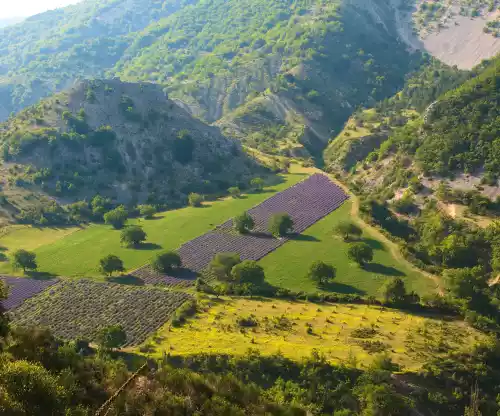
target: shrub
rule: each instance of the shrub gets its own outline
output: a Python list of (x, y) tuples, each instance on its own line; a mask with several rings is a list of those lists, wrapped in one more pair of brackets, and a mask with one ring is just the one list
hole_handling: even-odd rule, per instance
[(128, 214), (127, 210), (122, 206), (120, 206), (104, 214), (104, 219), (105, 223), (113, 226), (113, 228), (118, 229), (122, 228), (125, 224), (127, 220)]
[(263, 283), (265, 279), (265, 274), (263, 268), (254, 261), (250, 260), (246, 260), (232, 267), (231, 275), (233, 278), (233, 280), (239, 283), (249, 283), (253, 284), (258, 285)]
[(13, 253), (12, 258), (12, 265), (14, 269), (22, 268), (24, 273), (27, 270), (37, 270), (36, 254), (27, 250), (19, 249)]
[(182, 266), (182, 262), (180, 257), (178, 253), (171, 251), (170, 252), (166, 252), (158, 254), (151, 262), (151, 267), (156, 271), (160, 273), (170, 273), (173, 269), (178, 268)]
[(212, 260), (209, 265), (209, 270), (220, 280), (232, 280), (231, 271), (234, 267), (242, 261), (238, 253), (218, 253)]
[(274, 215), (270, 218), (269, 225), (269, 231), (273, 236), (277, 238), (286, 236), (293, 231), (293, 221), (290, 216), (286, 213), (279, 213)]
[(349, 245), (348, 254), (348, 258), (353, 261), (361, 265), (362, 265), (373, 260), (373, 249), (367, 244), (363, 242), (359, 242), (357, 243), (353, 243)]
[(131, 226), (124, 229), (121, 233), (120, 239), (121, 243), (127, 246), (137, 246), (141, 243), (145, 241), (147, 236), (144, 230), (139, 226)]
[(155, 213), (156, 213), (156, 209), (154, 206), (150, 205), (141, 205), (137, 208), (139, 208), (140, 215), (144, 217), (145, 219), (149, 219), (153, 218)]
[(115, 255), (108, 255), (100, 260), (100, 271), (109, 276), (111, 276), (115, 272), (121, 272), (125, 270), (124, 267), (123, 262), (120, 258)]
[(246, 212), (245, 212), (234, 218), (233, 223), (233, 228), (241, 234), (243, 234), (247, 233), (253, 229), (255, 225), (255, 223), (252, 217)]
[(190, 206), (195, 207), (200, 207), (204, 199), (205, 198), (201, 195), (197, 193), (190, 193), (188, 197), (188, 202)]
[(239, 187), (231, 187), (228, 189), (228, 193), (234, 198), (238, 198), (241, 194), (241, 191)]
[(125, 331), (121, 325), (114, 325), (105, 328), (101, 330), (98, 336), (97, 341), (100, 346), (105, 349), (111, 349), (118, 348), (122, 346), (126, 343), (127, 337)]
[(352, 236), (354, 236), (358, 238), (361, 237), (362, 233), (362, 229), (353, 223), (349, 221), (344, 221), (340, 223), (334, 228), (334, 233), (337, 235), (342, 236), (342, 237), (346, 242)]
[(238, 325), (242, 327), (254, 327), (258, 326), (258, 322), (257, 318), (253, 315), (250, 315), (246, 317), (239, 317), (237, 320)]
[(262, 178), (258, 177), (256, 177), (251, 180), (250, 184), (253, 190), (259, 192), (263, 190), (264, 186), (264, 181)]
[(311, 266), (308, 273), (308, 277), (312, 280), (316, 281), (319, 285), (323, 285), (329, 282), (335, 278), (336, 274), (336, 269), (331, 265), (325, 263), (321, 261), (314, 261)]

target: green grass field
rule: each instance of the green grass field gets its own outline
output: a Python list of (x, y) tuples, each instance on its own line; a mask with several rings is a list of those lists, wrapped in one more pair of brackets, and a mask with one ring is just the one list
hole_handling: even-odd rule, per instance
[[(380, 307), (364, 305), (316, 305), (311, 303), (274, 300), (226, 299), (213, 299), (203, 306), (204, 310), (181, 327), (176, 328), (166, 325), (150, 338), (143, 349), (154, 356), (169, 352), (175, 355), (191, 355), (201, 353), (213, 353), (243, 355), (251, 348), (267, 356), (280, 352), (286, 357), (297, 360), (310, 355), (314, 349), (325, 355), (328, 360), (339, 362), (355, 359), (363, 367), (369, 366), (374, 356), (382, 352), (389, 354), (395, 362), (409, 369), (417, 369), (429, 359), (444, 356), (449, 351), (460, 351), (466, 348), (471, 349), (475, 343), (484, 340), (485, 336), (462, 321), (451, 321), (435, 316), (419, 316)], [(247, 318), (253, 314), (253, 326), (239, 325), (240, 318)], [(356, 333), (360, 328), (364, 330), (361, 334)]]
[[(21, 248), (30, 249), (36, 252), (40, 272), (69, 277), (101, 276), (98, 268), (99, 260), (107, 254), (114, 254), (123, 259), (127, 270), (136, 268), (144, 264), (159, 251), (165, 249), (176, 249), (184, 243), (212, 229), (217, 225), (265, 200), (275, 193), (283, 190), (304, 179), (307, 175), (299, 169), (289, 174), (282, 175), (283, 182), (265, 189), (262, 193), (246, 194), (238, 199), (229, 198), (205, 204), (203, 208), (193, 208), (189, 207), (158, 214), (154, 220), (130, 220), (129, 224), (140, 223), (148, 235), (147, 243), (140, 249), (131, 249), (120, 246), (120, 231), (103, 224), (95, 224), (79, 229), (75, 227), (67, 228), (48, 228), (16, 227), (0, 238), (0, 245), (9, 252)], [(0, 265), (0, 273), (14, 273), (9, 263), (5, 262)]]
[(314, 292), (319, 290), (315, 283), (307, 278), (308, 269), (314, 261), (321, 260), (331, 264), (337, 268), (337, 275), (333, 283), (321, 290), (326, 292), (357, 293), (376, 296), (381, 294), (379, 290), (386, 280), (400, 276), (405, 282), (408, 290), (414, 290), (421, 295), (436, 291), (436, 285), (432, 280), (406, 265), (396, 260), (382, 243), (366, 227), (362, 239), (374, 248), (374, 259), (372, 263), (363, 268), (349, 261), (347, 257), (348, 244), (338, 237), (334, 236), (332, 230), (337, 223), (350, 217), (351, 202), (347, 201), (344, 205), (306, 230), (300, 238), (287, 243), (261, 260), (260, 263), (265, 270), (268, 282), (273, 285), (297, 291)]

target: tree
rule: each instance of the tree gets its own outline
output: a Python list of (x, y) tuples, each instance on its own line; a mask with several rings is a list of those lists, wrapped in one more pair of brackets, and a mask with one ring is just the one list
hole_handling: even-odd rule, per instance
[(390, 303), (401, 303), (406, 300), (407, 294), (404, 282), (400, 277), (394, 279), (390, 279), (386, 281), (383, 287), (382, 292), (385, 302)]
[(265, 279), (265, 274), (263, 268), (254, 261), (250, 260), (246, 260), (232, 267), (231, 275), (234, 281), (242, 284), (245, 283), (251, 283), (257, 285), (262, 284)]
[(238, 253), (218, 253), (212, 260), (209, 265), (209, 270), (220, 280), (231, 280), (231, 269), (242, 261)]
[(126, 228), (121, 232), (120, 241), (123, 244), (127, 246), (137, 246), (141, 243), (145, 241), (147, 236), (142, 227), (138, 226), (131, 226)]
[(274, 215), (270, 218), (269, 225), (269, 229), (268, 227), (270, 233), (277, 238), (285, 236), (293, 231), (293, 221), (291, 217), (286, 213), (279, 213)]
[(115, 255), (108, 255), (100, 260), (100, 271), (109, 276), (111, 276), (115, 272), (121, 272), (125, 270), (124, 267), (123, 262), (120, 258)]
[(245, 212), (234, 218), (233, 223), (233, 228), (241, 234), (243, 234), (247, 233), (253, 229), (255, 225), (253, 218), (246, 212)]
[(171, 272), (174, 268), (178, 268), (182, 266), (182, 262), (180, 257), (178, 253), (171, 251), (170, 252), (166, 252), (158, 254), (151, 262), (151, 267), (155, 270), (160, 273), (167, 273)]
[(357, 243), (353, 243), (349, 245), (348, 252), (348, 258), (353, 261), (361, 265), (362, 265), (373, 260), (373, 249), (367, 244), (363, 242), (359, 242)]
[(121, 229), (124, 225), (127, 220), (128, 214), (127, 210), (122, 206), (120, 206), (104, 214), (104, 219), (106, 224), (110, 224), (116, 229)]
[(13, 253), (12, 260), (12, 265), (14, 269), (22, 268), (24, 273), (27, 270), (37, 270), (36, 253), (28, 251), (23, 249), (19, 249)]
[(337, 235), (341, 236), (344, 240), (344, 241), (348, 241), (352, 235), (358, 238), (361, 237), (362, 233), (362, 229), (353, 223), (349, 221), (344, 221), (337, 224), (337, 225), (334, 229), (334, 233)]
[(316, 261), (311, 264), (308, 274), (308, 277), (313, 280), (317, 282), (320, 286), (328, 283), (335, 278), (336, 274), (336, 269), (331, 265), (325, 263), (321, 261)]
[(122, 346), (126, 343), (127, 339), (125, 331), (121, 325), (113, 325), (102, 329), (99, 334), (97, 338), (97, 342), (102, 348), (107, 350), (112, 349), (118, 348)]
[(263, 190), (264, 186), (264, 181), (262, 178), (258, 177), (256, 177), (251, 180), (250, 184), (254, 191), (255, 191), (259, 192)]
[(228, 189), (228, 193), (234, 198), (236, 198), (240, 197), (241, 193), (241, 191), (239, 187), (231, 187)]
[(152, 219), (157, 211), (155, 207), (151, 205), (141, 205), (137, 208), (139, 208), (140, 215), (144, 217), (146, 219)]
[(204, 199), (203, 196), (197, 193), (190, 193), (188, 197), (188, 202), (190, 206), (195, 207), (200, 207)]

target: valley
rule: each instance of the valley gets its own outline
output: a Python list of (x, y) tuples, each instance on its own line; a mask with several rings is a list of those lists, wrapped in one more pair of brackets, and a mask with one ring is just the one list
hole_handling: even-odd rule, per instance
[(88, 0), (0, 26), (0, 414), (12, 416), (262, 415), (285, 416), (498, 416), (500, 409), (500, 61), (499, 4), (497, 0)]

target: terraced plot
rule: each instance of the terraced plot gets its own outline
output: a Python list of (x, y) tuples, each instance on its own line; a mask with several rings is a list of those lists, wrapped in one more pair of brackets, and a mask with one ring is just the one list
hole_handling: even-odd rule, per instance
[(14, 324), (24, 326), (37, 326), (48, 327), (55, 335), (65, 339), (83, 338), (93, 341), (102, 328), (112, 325), (122, 325), (127, 335), (127, 345), (133, 345), (141, 343), (153, 332), (163, 325), (170, 318), (177, 308), (191, 297), (186, 293), (147, 288), (138, 288), (130, 286), (110, 283), (100, 283), (88, 280), (79, 280), (75, 281), (62, 281), (52, 289), (26, 301), (18, 308), (12, 312), (12, 319)]
[(25, 278), (19, 278), (7, 276), (0, 276), (0, 278), (6, 285), (8, 289), (8, 298), (0, 302), (2, 306), (5, 310), (11, 310), (21, 305), (25, 300), (33, 297), (48, 288), (57, 283), (58, 279), (40, 280)]

